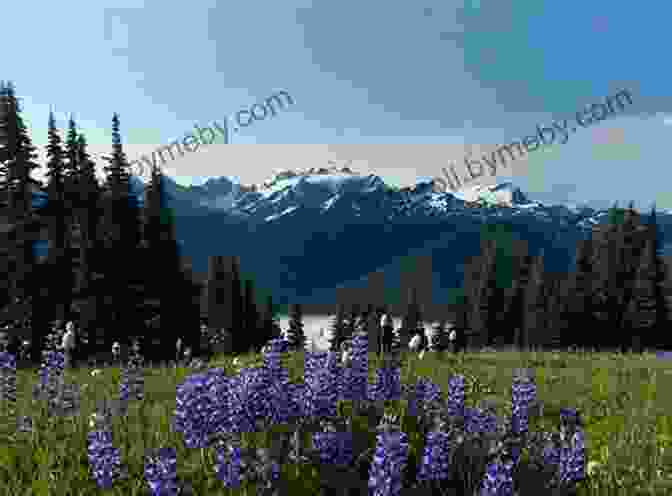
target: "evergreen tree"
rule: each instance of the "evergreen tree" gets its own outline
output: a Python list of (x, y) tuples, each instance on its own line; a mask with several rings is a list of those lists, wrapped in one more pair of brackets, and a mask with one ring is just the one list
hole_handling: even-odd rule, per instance
[(234, 351), (238, 354), (243, 354), (249, 352), (250, 342), (244, 328), (244, 310), (243, 291), (240, 273), (240, 267), (238, 257), (232, 255), (231, 260), (231, 284), (230, 288), (231, 302), (231, 316), (233, 340)]
[(345, 339), (351, 339), (356, 331), (358, 319), (361, 306), (357, 303), (353, 303), (350, 307), (345, 319), (344, 330)]
[(457, 306), (454, 320), (451, 331), (454, 331), (456, 336), (455, 341), (455, 351), (460, 352), (465, 350), (467, 345), (468, 340), (471, 336), (472, 332), (470, 326), (469, 319), (472, 309), (472, 305), (467, 294), (463, 294), (460, 299)]
[(12, 83), (0, 82), (0, 174), (3, 178), (2, 185), (2, 194), (6, 197), (10, 215), (17, 219), (22, 219), (29, 215), (32, 206), (31, 197), (31, 171), (41, 166), (36, 162), (37, 156), (37, 151), (31, 140), (21, 114), (21, 108)]
[(226, 257), (222, 256), (210, 256), (209, 261), (208, 278), (206, 286), (207, 290), (207, 307), (209, 331), (221, 343), (222, 351), (229, 353), (233, 352), (232, 345), (231, 306), (230, 283), (230, 272)]
[(533, 257), (525, 254), (517, 259), (516, 272), (516, 277), (512, 282), (511, 295), (511, 299), (506, 312), (504, 320), (504, 327), (510, 330), (507, 336), (507, 343), (519, 349), (522, 345), (521, 341), (525, 315), (525, 296), (530, 280), (530, 272), (533, 261)]
[[(102, 222), (101, 208), (102, 204), (102, 192), (95, 174), (95, 164), (88, 154), (86, 140), (84, 134), (77, 134), (75, 156), (70, 155), (69, 160), (74, 160), (68, 168), (76, 170), (77, 178), (73, 182), (73, 212), (75, 232), (72, 238), (78, 253), (75, 257), (76, 273), (74, 300), (81, 310), (80, 317), (80, 330), (87, 338), (89, 345), (88, 353), (93, 353), (96, 342), (94, 334), (99, 328), (96, 322), (103, 315), (96, 309), (101, 305), (105, 286), (101, 264), (103, 259), (101, 237), (99, 232)], [(70, 150), (66, 146), (66, 156)]]
[(668, 328), (669, 312), (666, 296), (667, 291), (665, 285), (667, 278), (666, 268), (660, 254), (660, 245), (655, 212), (655, 207), (651, 212), (646, 230), (646, 238), (644, 248), (635, 277), (633, 296), (628, 305), (628, 310), (625, 317), (624, 335), (631, 337), (630, 342), (633, 351), (642, 353), (644, 347), (655, 347), (662, 348), (669, 347), (669, 332)]
[(495, 344), (498, 334), (498, 326), (503, 304), (503, 293), (498, 286), (496, 245), (493, 243), (482, 253), (483, 267), (473, 302), (473, 307), (470, 318), (472, 337), (474, 341), (473, 346), (478, 347)]
[(277, 318), (271, 294), (267, 298), (267, 302), (262, 321), (260, 332), (260, 337), (259, 342), (263, 348), (270, 340), (278, 338), (281, 336), (281, 329), (277, 319)]
[(248, 338), (251, 347), (256, 353), (262, 348), (266, 341), (261, 341), (262, 336), (259, 331), (260, 321), (260, 314), (256, 305), (253, 283), (252, 279), (246, 279), (244, 282), (244, 324), (245, 334)]
[(124, 263), (106, 264), (104, 273), (107, 299), (102, 309), (107, 324), (105, 330), (105, 347), (109, 348), (114, 340), (122, 343), (127, 342), (129, 335), (136, 336), (144, 334), (144, 322), (141, 310), (144, 298), (142, 289), (144, 276), (138, 251), (142, 235), (139, 206), (136, 196), (130, 194), (129, 182), (128, 163), (122, 147), (118, 114), (113, 115), (112, 142), (112, 156), (105, 159), (110, 163), (105, 169), (107, 173), (105, 203), (107, 207), (102, 230), (105, 255), (110, 259), (123, 261)]
[(35, 224), (32, 218), (32, 188), (35, 182), (31, 177), (32, 170), (40, 166), (35, 161), (37, 157), (36, 149), (31, 140), (21, 114), (21, 108), (12, 83), (0, 82), (0, 175), (2, 179), (0, 186), (0, 192), (7, 207), (4, 212), (6, 218), (13, 226), (8, 245), (8, 271), (6, 276), (8, 280), (7, 288), (9, 300), (25, 308), (29, 299), (31, 275), (35, 268), (35, 261), (33, 246)]
[(345, 322), (346, 314), (344, 305), (338, 304), (337, 311), (332, 321), (330, 331), (329, 347), (330, 351), (339, 352), (341, 345), (345, 340), (346, 336), (345, 331)]
[[(147, 346), (152, 342), (157, 361), (170, 359), (175, 353), (175, 342), (178, 337), (182, 339), (183, 349), (190, 348), (194, 357), (201, 355), (200, 324), (200, 289), (184, 263), (179, 244), (176, 239), (174, 220), (165, 189), (165, 180), (163, 174), (156, 167), (152, 172), (152, 177), (147, 194), (144, 235), (145, 249), (136, 251), (144, 253), (145, 265), (150, 271), (143, 271), (139, 269), (138, 273), (148, 279), (150, 285), (147, 289), (152, 305), (143, 311), (143, 320), (158, 316), (160, 325), (148, 330), (152, 334), (145, 339)], [(174, 333), (166, 333), (167, 326), (178, 331)], [(147, 299), (138, 297), (136, 301), (145, 304)]]
[(533, 346), (538, 346), (543, 343), (543, 335), (546, 328), (546, 287), (544, 279), (543, 256), (543, 249), (541, 254), (535, 258), (530, 271), (530, 278), (525, 297), (525, 306), (526, 310), (522, 329), (521, 344), (521, 349), (528, 349)]
[(406, 312), (402, 320), (402, 324), (397, 336), (397, 344), (396, 349), (407, 350), (411, 337), (417, 333), (421, 333), (424, 340), (424, 329), (421, 312), (420, 305), (417, 298), (417, 291), (415, 287), (409, 288), (409, 295)]
[(54, 307), (54, 319), (61, 321), (66, 320), (71, 305), (74, 282), (72, 268), (73, 264), (70, 247), (70, 217), (71, 207), (66, 198), (64, 171), (64, 153), (62, 148), (61, 139), (56, 128), (53, 113), (50, 111), (47, 152), (47, 176), (49, 180), (47, 188), (48, 196), (48, 205), (46, 210), (49, 220), (49, 236), (50, 246), (47, 260), (50, 276), (47, 280), (51, 290), (51, 297)]
[(304, 329), (302, 306), (299, 303), (291, 305), (289, 317), (289, 327), (286, 336), (290, 349), (297, 350), (303, 350), (305, 346), (306, 340)]
[(592, 240), (580, 240), (577, 246), (574, 270), (570, 272), (566, 281), (560, 302), (559, 318), (556, 322), (564, 347), (576, 346), (582, 348), (587, 348), (596, 344), (593, 333), (594, 327), (593, 290), (594, 244)]

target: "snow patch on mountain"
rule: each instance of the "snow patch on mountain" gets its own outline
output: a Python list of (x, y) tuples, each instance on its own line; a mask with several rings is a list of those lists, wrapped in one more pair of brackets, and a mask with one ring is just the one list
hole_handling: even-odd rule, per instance
[(490, 186), (484, 185), (477, 185), (466, 188), (458, 192), (453, 193), (455, 197), (467, 202), (477, 202), (481, 201), (488, 204), (512, 207), (526, 205), (533, 205), (536, 203), (530, 201), (522, 192), (521, 190), (510, 182), (505, 182)]

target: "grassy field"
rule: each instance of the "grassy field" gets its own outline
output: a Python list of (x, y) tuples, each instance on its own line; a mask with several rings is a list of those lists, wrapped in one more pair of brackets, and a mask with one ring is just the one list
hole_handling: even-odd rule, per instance
[[(512, 376), (515, 368), (533, 368), (539, 398), (544, 404), (543, 416), (530, 424), (530, 430), (558, 431), (560, 407), (578, 408), (584, 419), (589, 477), (579, 488), (578, 495), (617, 494), (672, 494), (672, 361), (649, 355), (499, 352), (465, 354), (459, 357), (427, 353), (422, 361), (409, 355), (402, 370), (402, 383), (414, 383), (417, 377), (427, 377), (440, 386), (445, 395), (449, 376), (459, 373), (467, 378), (466, 405), (471, 406), (486, 398), (494, 401), (500, 416), (509, 415)], [(127, 418), (114, 418), (113, 443), (121, 452), (122, 463), (128, 470), (128, 479), (116, 482), (111, 491), (99, 490), (89, 474), (86, 440), (89, 416), (103, 397), (117, 397), (120, 371), (110, 367), (94, 378), (88, 369), (66, 370), (66, 382), (78, 383), (83, 391), (80, 414), (71, 418), (51, 418), (34, 406), (31, 399), (32, 386), (37, 380), (37, 370), (20, 370), (17, 378), (18, 414), (33, 416), (34, 433), (12, 437), (12, 424), (1, 407), (0, 496), (44, 495), (145, 494), (147, 486), (143, 478), (143, 458), (147, 448), (172, 447), (176, 449), (178, 479), (189, 482), (195, 495), (254, 494), (251, 487), (229, 492), (215, 477), (211, 450), (186, 449), (180, 435), (170, 431), (175, 405), (176, 385), (192, 371), (181, 368), (145, 369), (145, 401), (131, 403)], [(319, 475), (310, 467), (284, 465), (282, 473), (291, 494), (315, 496)], [(423, 444), (409, 419), (404, 419), (405, 401), (390, 406), (403, 418), (402, 427), (409, 436), (412, 456), (416, 457)], [(291, 353), (283, 359), (291, 380), (301, 380), (303, 369), (303, 353)], [(243, 446), (265, 446), (269, 440), (269, 433), (243, 434)], [(213, 367), (224, 367), (228, 374), (236, 373), (230, 358), (219, 357), (209, 364)], [(369, 378), (371, 383), (379, 361), (375, 355), (370, 355)], [(243, 364), (261, 364), (261, 356), (244, 356)], [(370, 433), (370, 446), (374, 446), (375, 434)], [(355, 429), (362, 423), (354, 422)]]

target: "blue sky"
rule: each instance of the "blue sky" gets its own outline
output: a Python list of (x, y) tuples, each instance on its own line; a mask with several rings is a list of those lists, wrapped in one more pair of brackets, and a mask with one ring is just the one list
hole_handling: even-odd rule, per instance
[(62, 128), (72, 111), (96, 154), (110, 152), (111, 114), (119, 112), (125, 149), (130, 161), (182, 136), (196, 125), (209, 125), (285, 89), (296, 103), (285, 111), (233, 134), (228, 145), (220, 141), (165, 164), (164, 170), (183, 184), (202, 182), (207, 176), (236, 175), (243, 183), (262, 182), (275, 168), (322, 166), (329, 160), (348, 161), (361, 173), (376, 173), (399, 186), (415, 182), (415, 178), (441, 175), (441, 168), (462, 161), (467, 152), (478, 156), (511, 141), (533, 134), (537, 124), (550, 124), (623, 89), (630, 90), (634, 103), (614, 117), (571, 135), (567, 144), (557, 144), (516, 161), (494, 178), (487, 173), (472, 184), (511, 180), (536, 200), (609, 206), (616, 199), (647, 209), (655, 200), (660, 208), (672, 208), (672, 169), (666, 148), (672, 141), (672, 85), (667, 61), (668, 27), (672, 6), (664, 2), (642, 3), (594, 1), (384, 1), (210, 1), (172, 2), (105, 1), (41, 2), (38, 12), (31, 2), (11, 2), (4, 7), (0, 46), (15, 47), (0, 56), (1, 78), (14, 80), (35, 144), (45, 144), (49, 109), (53, 109)]

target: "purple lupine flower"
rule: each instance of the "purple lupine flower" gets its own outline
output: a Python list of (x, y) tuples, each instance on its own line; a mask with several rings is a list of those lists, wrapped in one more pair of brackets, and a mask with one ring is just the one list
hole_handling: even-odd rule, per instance
[(306, 352), (305, 358), (304, 375), (304, 382), (308, 389), (307, 405), (308, 409), (308, 415), (315, 418), (333, 418), (337, 416), (338, 384), (338, 358), (335, 353), (325, 352)]
[(465, 432), (477, 435), (479, 434), (492, 433), (496, 432), (497, 428), (497, 419), (495, 415), (480, 408), (466, 408), (464, 417), (465, 419)]
[(440, 480), (446, 479), (448, 475), (450, 448), (450, 437), (448, 433), (437, 431), (432, 431), (427, 434), (423, 453), (417, 477), (419, 481)]
[(268, 414), (268, 404), (266, 400), (266, 389), (264, 379), (265, 374), (261, 369), (243, 368), (237, 375), (229, 379), (227, 392), (225, 390), (223, 399), (227, 416), (228, 426), (231, 432), (257, 432), (262, 424), (266, 421)]
[(377, 441), (373, 461), (370, 468), (368, 485), (370, 496), (398, 496), (401, 494), (403, 477), (402, 473), (406, 467), (409, 447), (406, 434), (402, 432), (390, 431), (386, 431), (377, 435)]
[(570, 437), (573, 432), (582, 427), (582, 423), (581, 416), (579, 411), (575, 409), (561, 408), (560, 413), (560, 422), (561, 432), (563, 436)]
[(513, 496), (513, 482), (512, 478), (513, 462), (505, 463), (497, 461), (488, 465), (485, 476), (482, 483), (479, 496)]
[(288, 381), (288, 372), (286, 368), (282, 367), (281, 360), (282, 353), (287, 352), (288, 342), (281, 338), (277, 338), (269, 341), (265, 348), (263, 355), (263, 366), (272, 380), (277, 380), (283, 382)]
[(313, 433), (312, 438), (313, 447), (318, 451), (321, 462), (325, 464), (335, 464), (341, 466), (346, 466), (352, 463), (353, 459), (353, 434), (351, 430), (339, 430), (333, 426), (323, 422), (323, 431)]
[(204, 373), (190, 375), (177, 387), (176, 398), (176, 406), (173, 425), (176, 432), (181, 432), (184, 437), (185, 445), (190, 448), (208, 448), (214, 434), (222, 427), (221, 416), (219, 411), (223, 406), (215, 393), (217, 385), (223, 385), (226, 381), (223, 369), (213, 369)]
[(369, 400), (376, 401), (399, 400), (401, 397), (401, 368), (393, 366), (384, 366), (376, 369), (376, 378), (374, 383), (370, 385), (369, 392)]
[(448, 415), (454, 417), (462, 417), (464, 413), (465, 385), (464, 377), (460, 375), (456, 375), (449, 379), (448, 386), (446, 408)]
[(0, 401), (5, 401), (12, 405), (16, 403), (16, 358), (14, 355), (7, 352), (0, 352)]
[(38, 373), (40, 379), (35, 390), (35, 396), (40, 397), (46, 396), (46, 399), (53, 400), (57, 393), (57, 386), (63, 373), (65, 366), (65, 357), (63, 353), (58, 351), (47, 351), (43, 353), (43, 361), (39, 372)]
[(350, 366), (345, 368), (344, 373), (343, 400), (362, 401), (367, 399), (368, 387), (368, 336), (364, 333), (356, 333), (352, 339), (352, 352), (350, 356), (351, 362)]
[(516, 435), (523, 434), (528, 432), (528, 410), (530, 406), (536, 399), (536, 387), (529, 377), (515, 377), (512, 383), (512, 428)]
[(173, 448), (162, 448), (151, 452), (146, 456), (145, 471), (145, 478), (151, 490), (153, 496), (172, 496), (177, 495), (178, 488), (177, 484), (176, 465), (177, 467), (176, 450)]
[(267, 386), (266, 401), (268, 406), (267, 419), (271, 424), (275, 425), (286, 424), (296, 418), (297, 411), (292, 401), (290, 382), (273, 381)]
[(439, 386), (435, 384), (427, 378), (421, 377), (417, 381), (411, 393), (408, 401), (407, 414), (409, 416), (416, 416), (423, 413), (419, 410), (429, 403), (436, 402), (441, 400), (441, 392)]
[(544, 435), (546, 441), (541, 452), (541, 463), (546, 466), (551, 467), (557, 467), (560, 462), (560, 437), (558, 433), (553, 433)]
[(142, 402), (144, 395), (144, 379), (142, 363), (142, 357), (139, 353), (139, 346), (136, 341), (133, 346), (128, 362), (122, 369), (122, 375), (119, 386), (119, 396), (121, 404), (126, 405), (130, 399), (135, 399)]
[[(241, 449), (237, 446), (219, 446), (216, 451), (216, 478), (223, 482), (225, 487), (230, 488), (238, 488), (241, 483)], [(227, 447), (229, 452), (229, 459), (226, 457)]]
[(559, 455), (559, 463), (558, 480), (561, 485), (571, 485), (585, 478), (585, 448), (584, 435), (582, 430), (578, 429), (573, 435), (569, 446), (563, 446), (560, 451)]
[(112, 442), (112, 433), (108, 430), (93, 430), (87, 435), (88, 445), (88, 458), (92, 473), (99, 487), (103, 489), (110, 489), (113, 481), (121, 474), (121, 462), (119, 449), (113, 447)]

